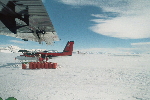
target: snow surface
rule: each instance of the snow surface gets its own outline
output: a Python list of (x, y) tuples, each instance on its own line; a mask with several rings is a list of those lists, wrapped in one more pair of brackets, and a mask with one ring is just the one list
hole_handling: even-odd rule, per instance
[(55, 58), (50, 61), (59, 63), (57, 69), (44, 69), (28, 70), (30, 69), (23, 70), (19, 61), (13, 58), (21, 54), (13, 53), (0, 53), (0, 96), (4, 99), (10, 97), (14, 97), (20, 100), (150, 100), (150, 55), (121, 55), (91, 54), (73, 54), (73, 56), (61, 57)]

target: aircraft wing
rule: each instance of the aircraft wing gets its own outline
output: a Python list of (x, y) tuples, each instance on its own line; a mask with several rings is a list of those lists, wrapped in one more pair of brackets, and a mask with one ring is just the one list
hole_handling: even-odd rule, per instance
[(41, 0), (1, 0), (0, 3), (0, 35), (4, 35), (20, 38), (23, 40), (28, 41), (28, 40), (35, 41), (41, 43), (44, 41), (45, 43), (49, 45), (53, 43), (53, 41), (58, 41), (60, 40), (55, 30), (47, 12)]

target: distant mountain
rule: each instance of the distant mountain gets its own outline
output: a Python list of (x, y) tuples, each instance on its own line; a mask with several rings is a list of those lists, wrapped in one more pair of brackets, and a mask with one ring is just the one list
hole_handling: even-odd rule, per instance
[(9, 53), (14, 53), (19, 52), (17, 51), (21, 49), (21, 48), (17, 46), (9, 45), (11, 46), (6, 47), (2, 47), (0, 48), (0, 52)]

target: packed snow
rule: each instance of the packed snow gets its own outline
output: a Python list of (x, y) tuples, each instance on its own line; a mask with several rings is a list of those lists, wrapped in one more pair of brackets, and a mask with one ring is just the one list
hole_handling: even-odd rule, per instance
[(13, 59), (20, 54), (16, 53), (0, 53), (0, 95), (3, 99), (7, 99), (9, 97), (14, 97), (18, 100), (150, 100), (150, 55), (147, 54), (143, 55), (142, 54), (136, 55), (120, 55), (98, 54), (74, 54), (71, 56), (61, 57), (57, 57), (48, 61), (54, 62), (59, 64), (57, 69), (33, 69), (35, 70), (27, 69), (22, 69), (22, 65), (21, 65), (20, 61)]

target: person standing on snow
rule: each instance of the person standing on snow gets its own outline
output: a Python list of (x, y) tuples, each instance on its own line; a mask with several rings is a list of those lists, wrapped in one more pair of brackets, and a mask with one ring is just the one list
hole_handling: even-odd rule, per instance
[(39, 54), (38, 59), (40, 63), (43, 63), (43, 59), (44, 60), (41, 56), (41, 54)]

